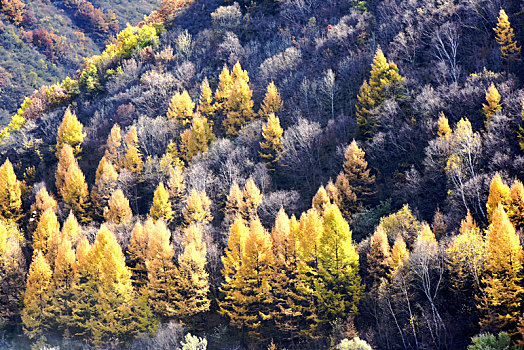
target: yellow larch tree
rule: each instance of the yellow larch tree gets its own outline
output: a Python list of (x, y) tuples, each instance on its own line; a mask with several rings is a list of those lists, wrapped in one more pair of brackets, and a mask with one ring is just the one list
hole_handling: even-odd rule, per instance
[(133, 216), (128, 200), (121, 189), (117, 189), (111, 196), (108, 202), (108, 206), (104, 210), (104, 217), (107, 222), (114, 224), (127, 224), (132, 220)]
[(21, 303), (20, 302), (20, 292), (25, 289), (26, 267), (26, 262), (19, 242), (20, 233), (16, 225), (12, 223), (5, 223), (0, 220), (0, 326), (4, 329), (12, 329), (19, 323), (18, 318), (20, 314)]
[(203, 239), (203, 226), (193, 223), (183, 230), (183, 236), (182, 238), (183, 252), (177, 257), (178, 263), (176, 283), (174, 291), (174, 297), (176, 308), (176, 313), (179, 318), (187, 324), (192, 316), (208, 311), (210, 306), (210, 300), (208, 295), (209, 289), (209, 277), (206, 270), (207, 258), (206, 259), (207, 249), (206, 244)]
[(178, 156), (188, 164), (195, 155), (207, 151), (209, 146), (215, 139), (215, 137), (208, 122), (207, 118), (203, 117), (196, 114), (192, 120), (190, 129), (187, 129), (182, 132), (180, 138), (180, 142)]
[(241, 189), (237, 182), (235, 182), (231, 185), (229, 193), (227, 197), (224, 209), (225, 218), (224, 216), (224, 222), (227, 227), (238, 217), (242, 218), (241, 214), (241, 210), (243, 203), (243, 194)]
[(150, 210), (150, 215), (155, 221), (161, 219), (169, 224), (173, 218), (173, 212), (171, 203), (169, 200), (169, 194), (166, 189), (162, 181), (157, 187), (154, 194), (152, 206)]
[(252, 95), (253, 93), (247, 82), (244, 78), (239, 77), (234, 83), (229, 92), (229, 99), (224, 103), (224, 107), (226, 114), (226, 116), (223, 122), (223, 126), (227, 135), (231, 137), (238, 135), (243, 126), (252, 121), (254, 116)]
[(97, 168), (94, 185), (91, 192), (91, 197), (94, 212), (97, 217), (102, 218), (104, 209), (107, 205), (109, 199), (112, 193), (116, 190), (117, 186), (118, 173), (106, 154), (101, 159)]
[(191, 223), (200, 224), (205, 224), (210, 223), (213, 218), (211, 214), (211, 201), (207, 195), (205, 191), (197, 191), (193, 189), (187, 199), (186, 205), (183, 210), (182, 213), (184, 224), (185, 226), (189, 226)]
[(140, 152), (138, 144), (138, 139), (137, 130), (134, 125), (130, 127), (128, 132), (125, 137), (126, 151), (124, 158), (124, 167), (138, 178), (141, 173), (144, 165), (141, 152)]
[(447, 118), (442, 111), (441, 113), (440, 111), (438, 122), (438, 131), (437, 133), (439, 137), (446, 137), (446, 136), (451, 134), (452, 130), (449, 125), (449, 122)]
[(216, 92), (215, 90), (214, 101), (215, 99), (214, 107), (215, 111), (219, 112), (223, 112), (225, 102), (229, 99), (230, 93), (231, 88), (234, 82), (232, 79), (230, 72), (225, 64), (219, 76), (219, 82)]
[(54, 198), (48, 192), (45, 186), (43, 186), (36, 195), (35, 199), (35, 203), (32, 204), (30, 208), (31, 216), (30, 222), (28, 226), (29, 231), (33, 231), (41, 216), (46, 209), (52, 208), (56, 213), (58, 206), (58, 204)]
[(21, 313), (21, 317), (24, 328), (24, 333), (33, 341), (46, 342), (45, 334), (48, 329), (46, 310), (49, 302), (52, 279), (52, 271), (47, 261), (42, 252), (38, 252), (31, 263), (27, 279), (27, 286), (24, 293), (23, 300), (23, 308)]
[[(65, 205), (66, 210), (72, 210), (81, 222), (87, 222), (91, 220), (87, 213), (89, 205), (89, 193), (87, 184), (83, 173), (78, 165), (77, 161), (74, 159), (65, 173), (64, 182), (62, 187), (58, 188)], [(67, 145), (63, 147), (62, 151), (67, 149), (72, 150)], [(58, 170), (57, 175), (58, 177)]]
[(191, 122), (194, 113), (195, 105), (186, 89), (182, 93), (178, 92), (172, 97), (167, 114), (167, 118), (173, 120), (177, 124), (181, 126), (185, 126)]
[(56, 240), (59, 235), (60, 231), (60, 225), (57, 216), (52, 208), (48, 208), (41, 216), (36, 229), (33, 233), (32, 239), (33, 243), (34, 255), (41, 251), (48, 260), (51, 266), (54, 262), (54, 258), (56, 255), (57, 251), (49, 252), (50, 245), (50, 241), (54, 240), (53, 244), (57, 243)]
[(64, 187), (65, 182), (66, 174), (69, 169), (75, 161), (73, 150), (68, 144), (64, 144), (61, 150), (58, 160), (57, 169), (55, 175), (55, 184), (58, 191), (60, 194), (60, 189)]
[(270, 82), (267, 87), (265, 96), (262, 102), (261, 107), (258, 113), (262, 120), (267, 120), (271, 114), (278, 115), (283, 106), (282, 100), (277, 88), (274, 82)]
[(62, 227), (62, 239), (70, 239), (74, 247), (79, 243), (83, 236), (81, 232), (80, 226), (73, 212), (71, 210), (69, 214)]
[(401, 234), (399, 234), (396, 238), (394, 242), (393, 246), (391, 250), (391, 274), (393, 274), (406, 262), (409, 257), (409, 252), (407, 248), (406, 244)]
[(502, 107), (500, 103), (501, 96), (494, 84), (492, 83), (489, 87), (486, 93), (485, 98), (488, 104), (483, 104), (483, 112), (486, 119), (486, 125), (488, 125), (489, 121), (497, 112), (501, 111)]
[(312, 208), (316, 209), (318, 212), (322, 212), (325, 205), (332, 203), (325, 188), (323, 185), (321, 185), (312, 200)]
[(140, 290), (147, 285), (147, 270), (146, 266), (147, 254), (147, 250), (149, 238), (148, 233), (154, 231), (154, 223), (150, 217), (145, 224), (149, 226), (146, 230), (140, 221), (137, 221), (132, 231), (129, 245), (127, 249), (127, 265), (129, 266), (132, 273), (132, 281), (133, 285), (137, 291)]
[(343, 170), (336, 179), (336, 186), (340, 194), (340, 209), (348, 219), (350, 214), (369, 202), (374, 193), (373, 187), (375, 180), (375, 176), (370, 174), (370, 169), (367, 168), (368, 163), (365, 159), (365, 153), (358, 145), (354, 139), (345, 151), (345, 161), (343, 165)]
[(382, 226), (378, 226), (371, 238), (369, 251), (367, 254), (367, 262), (368, 266), (367, 273), (369, 281), (369, 287), (373, 288), (377, 287), (381, 283), (381, 279), (385, 278), (390, 274), (392, 262), (390, 248), (387, 235)]
[(519, 238), (512, 223), (510, 222), (502, 204), (499, 204), (492, 213), (490, 224), (487, 235), (487, 254), (485, 262), (485, 272), (482, 278), (482, 292), (478, 299), (478, 307), (481, 314), (480, 325), (483, 329), (493, 331), (506, 331), (511, 334), (516, 333), (518, 320), (521, 314), (521, 305), (524, 294), (524, 289), (521, 284), (522, 278), (521, 274), (523, 259), (523, 252)]
[(86, 135), (83, 131), (83, 125), (79, 122), (75, 113), (74, 113), (68, 108), (66, 110), (61, 123), (58, 130), (56, 148), (56, 156), (59, 157), (64, 144), (69, 144), (73, 149), (76, 157), (82, 150), (81, 146), (84, 139)]
[(215, 114), (216, 108), (213, 103), (212, 91), (209, 84), (207, 76), (202, 82), (200, 89), (199, 104), (198, 102), (197, 110), (200, 115), (208, 119), (210, 125), (213, 125), (213, 122)]
[(170, 242), (171, 233), (167, 227), (163, 220), (159, 220), (153, 225), (145, 225), (144, 230), (149, 231), (148, 227), (153, 228), (150, 232), (146, 232), (149, 238), (147, 249), (147, 255), (146, 262), (148, 281), (147, 285), (150, 303), (151, 307), (157, 315), (163, 319), (175, 316), (177, 312), (174, 299), (175, 295), (174, 291), (176, 282), (177, 273), (176, 268), (173, 262), (174, 252), (173, 248)]
[(114, 166), (115, 171), (119, 171), (123, 165), (123, 155), (122, 138), (121, 129), (119, 125), (115, 123), (111, 129), (107, 139), (106, 145), (106, 149), (104, 154), (104, 158)]
[(22, 202), (21, 197), (21, 183), (17, 178), (11, 162), (7, 158), (0, 168), (0, 217), (6, 220), (10, 220), (15, 222), (19, 220), (22, 214), (21, 211)]
[(515, 180), (512, 185), (510, 189), (510, 204), (507, 213), (510, 220), (514, 225), (517, 230), (524, 228), (524, 186), (522, 182), (518, 180)]
[(487, 210), (488, 218), (490, 220), (492, 214), (499, 204), (502, 204), (506, 211), (509, 205), (510, 195), (510, 188), (503, 181), (501, 177), (500, 173), (496, 172), (491, 181), (488, 199), (486, 206)]
[(258, 187), (251, 176), (246, 182), (243, 189), (243, 200), (242, 204), (240, 208), (240, 213), (246, 222), (249, 222), (259, 217), (257, 213), (259, 207), (262, 202), (263, 195), (260, 191)]
[(282, 142), (283, 130), (280, 125), (280, 121), (278, 117), (274, 116), (276, 115), (272, 113), (267, 116), (267, 124), (262, 126), (262, 133), (263, 141), (260, 142), (260, 149), (259, 154), (267, 166), (269, 170), (275, 170), (276, 163), (279, 159), (282, 151)]
[(501, 55), (504, 60), (518, 60), (521, 52), (521, 47), (517, 45), (517, 41), (515, 40), (515, 36), (514, 31), (509, 21), (509, 18), (504, 9), (501, 8), (497, 20), (497, 26), (493, 29), (496, 34), (496, 40), (500, 47)]

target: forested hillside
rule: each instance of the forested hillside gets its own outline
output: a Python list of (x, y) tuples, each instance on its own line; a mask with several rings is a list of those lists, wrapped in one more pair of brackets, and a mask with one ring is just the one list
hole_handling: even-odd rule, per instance
[(159, 5), (160, 0), (123, 0), (117, 1), (59, 0), (1, 0), (0, 5), (0, 123), (5, 124), (10, 113), (15, 112), (24, 96), (43, 85), (59, 82), (69, 75), (73, 77), (83, 64), (84, 59), (100, 52), (115, 34), (128, 23), (135, 25)]
[[(523, 80), (524, 4), (517, 0), (374, 0), (368, 1), (266, 0), (262, 1), (164, 0), (146, 17), (141, 17), (152, 1), (2, 1), (1, 35), (7, 38), (31, 31), (33, 46), (14, 38), (16, 60), (28, 65), (43, 54), (48, 76), (27, 84), (33, 68), (19, 66), (19, 78), (10, 78), (7, 62), (0, 65), (0, 88), (6, 126), (0, 133), (0, 285), (0, 348), (221, 349), (517, 349), (524, 344), (524, 89)], [(64, 34), (82, 28), (86, 32), (81, 45), (65, 34), (60, 52), (33, 44), (49, 9), (61, 10)], [(10, 102), (42, 82), (48, 82), (26, 97), (15, 114)], [(97, 19), (86, 20), (78, 8), (90, 3)], [(76, 64), (89, 55), (76, 74), (62, 67)], [(34, 24), (23, 24), (31, 13)]]

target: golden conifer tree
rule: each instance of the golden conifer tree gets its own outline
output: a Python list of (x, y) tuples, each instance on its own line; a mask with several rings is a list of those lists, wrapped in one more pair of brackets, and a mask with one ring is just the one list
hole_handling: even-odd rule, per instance
[[(151, 306), (155, 313), (162, 318), (173, 317), (177, 312), (174, 299), (175, 295), (174, 291), (176, 282), (177, 272), (173, 262), (174, 251), (170, 241), (171, 234), (163, 220), (158, 220), (152, 227), (152, 231), (146, 233), (149, 238), (146, 263), (148, 280), (148, 285), (147, 285), (149, 296)], [(149, 226), (146, 223), (145, 230)]]
[(215, 137), (208, 122), (207, 118), (196, 115), (192, 118), (191, 128), (185, 130), (181, 133), (179, 149), (179, 157), (187, 163), (189, 163), (193, 157), (199, 153), (207, 151), (209, 144), (215, 140)]
[(200, 89), (200, 95), (197, 110), (200, 115), (208, 119), (210, 125), (213, 125), (213, 122), (215, 114), (216, 108), (213, 103), (212, 91), (209, 84), (207, 76), (202, 82)]
[(56, 212), (58, 205), (56, 201), (48, 192), (44, 185), (38, 192), (36, 196), (35, 201), (30, 207), (31, 217), (30, 223), (28, 227), (29, 231), (33, 231), (41, 216), (45, 210), (51, 208)]
[(242, 205), (240, 208), (240, 213), (246, 222), (256, 219), (258, 216), (257, 212), (259, 207), (262, 202), (263, 194), (262, 194), (251, 176), (246, 182), (243, 189), (243, 200)]
[(98, 231), (92, 247), (82, 241), (77, 249), (77, 260), (75, 267), (78, 276), (75, 281), (73, 304), (72, 305), (74, 326), (78, 328), (79, 334), (95, 346), (99, 346), (110, 339), (123, 339), (134, 331), (129, 326), (129, 319), (132, 315), (133, 297), (133, 288), (131, 282), (131, 274), (125, 263), (125, 258), (114, 234), (108, 229), (106, 225), (102, 225)]
[(461, 223), (459, 235), (453, 237), (452, 241), (447, 249), (447, 262), (450, 273), (451, 286), (461, 303), (468, 308), (468, 313), (475, 314), (476, 312), (472, 304), (472, 295), (479, 295), (481, 290), (481, 280), (484, 274), (484, 268), (487, 252), (487, 243), (485, 238), (481, 231), (474, 221), (469, 211), (467, 216)]
[(167, 114), (167, 118), (174, 120), (177, 124), (181, 126), (185, 126), (190, 123), (194, 113), (195, 105), (188, 93), (185, 89), (182, 93), (177, 92), (172, 98), (170, 102), (169, 108)]
[(258, 113), (262, 120), (267, 120), (271, 114), (276, 115), (282, 110), (283, 104), (280, 95), (274, 82), (270, 82), (267, 87), (266, 93), (260, 109)]
[(323, 210), (324, 206), (330, 203), (330, 199), (324, 186), (322, 185), (321, 185), (312, 200), (312, 208), (313, 208), (320, 212)]
[(73, 148), (75, 156), (79, 154), (82, 150), (81, 145), (86, 135), (83, 132), (83, 126), (78, 120), (76, 114), (72, 113), (68, 107), (65, 112), (62, 122), (59, 127), (57, 137), (56, 152), (56, 156), (59, 157), (64, 144), (69, 144)]
[(169, 195), (169, 199), (176, 208), (184, 201), (185, 197), (186, 186), (185, 181), (183, 174), (183, 168), (179, 165), (175, 165), (169, 169), (169, 178), (167, 183), (167, 187)]
[(440, 111), (438, 122), (438, 136), (441, 137), (446, 137), (446, 136), (451, 134), (452, 132), (451, 128), (450, 128), (448, 120), (442, 111), (441, 113)]
[(370, 113), (373, 109), (379, 106), (382, 102), (388, 98), (392, 98), (399, 99), (401, 94), (403, 78), (399, 73), (397, 65), (391, 62), (388, 62), (379, 46), (377, 50), (371, 65), (371, 76), (368, 81), (365, 81), (361, 87), (357, 99), (356, 109), (357, 119), (357, 136), (362, 139), (370, 139), (379, 125), (375, 117)]
[(147, 231), (139, 220), (137, 222), (132, 231), (127, 253), (127, 265), (129, 266), (132, 273), (132, 282), (136, 290), (140, 290), (147, 285), (147, 270), (146, 265), (148, 241), (149, 241), (148, 232), (152, 232), (154, 229), (154, 224), (151, 218), (148, 218), (147, 224), (148, 226)]
[(142, 171), (143, 167), (142, 153), (141, 155), (139, 148), (138, 143), (137, 129), (133, 124), (130, 128), (125, 138), (126, 147), (126, 151), (124, 159), (124, 168), (131, 172), (133, 174), (138, 177)]
[(55, 176), (55, 184), (58, 191), (65, 186), (66, 173), (69, 169), (75, 162), (73, 150), (68, 144), (64, 144), (62, 148), (58, 159), (59, 159)]
[(184, 250), (178, 257), (178, 263), (176, 285), (174, 292), (174, 297), (176, 308), (176, 314), (183, 321), (188, 322), (190, 317), (209, 310), (210, 304), (210, 300), (208, 296), (209, 288), (209, 277), (205, 268), (207, 263), (206, 253), (207, 255), (206, 244), (203, 240), (203, 229), (201, 225), (192, 223), (183, 232), (182, 242)]
[(219, 84), (216, 91), (214, 96), (215, 102), (214, 107), (216, 111), (223, 111), (225, 102), (229, 99), (230, 93), (231, 88), (234, 82), (231, 77), (230, 72), (225, 64), (219, 76)]
[[(61, 187), (58, 188), (60, 194), (66, 206), (64, 207), (68, 210), (72, 210), (81, 222), (88, 222), (90, 219), (87, 213), (89, 203), (88, 199), (89, 195), (87, 184), (86, 184), (84, 175), (78, 165), (77, 161), (73, 157), (73, 160), (65, 172), (64, 181)], [(65, 152), (70, 156), (71, 148), (66, 145), (62, 148), (61, 159), (64, 154), (64, 150), (70, 150)], [(60, 164), (59, 160), (59, 168), (57, 171), (57, 177), (59, 176)]]
[(409, 257), (409, 252), (407, 248), (406, 244), (401, 234), (399, 234), (396, 238), (393, 245), (391, 252), (391, 271), (392, 275), (398, 268), (400, 268)]
[(155, 221), (161, 219), (169, 224), (173, 218), (173, 213), (172, 206), (169, 200), (169, 195), (162, 181), (157, 187), (154, 194), (153, 202), (152, 206), (150, 210), (150, 215)]
[(261, 151), (259, 151), (260, 156), (264, 161), (270, 170), (274, 170), (275, 164), (278, 160), (282, 151), (282, 140), (283, 130), (280, 125), (280, 121), (278, 117), (271, 113), (267, 117), (267, 124), (262, 126), (262, 133), (263, 141), (260, 142)]
[(106, 148), (104, 156), (107, 162), (111, 163), (114, 167), (115, 171), (119, 171), (123, 164), (124, 158), (123, 160), (122, 138), (121, 129), (119, 125), (115, 123), (112, 128), (108, 136), (106, 144)]
[(7, 220), (18, 221), (21, 216), (21, 208), (22, 204), (21, 195), (21, 184), (15, 175), (13, 167), (8, 158), (0, 167), (0, 218)]
[(362, 290), (360, 278), (358, 273), (359, 267), (359, 259), (352, 241), (352, 236), (350, 228), (336, 205), (332, 204), (324, 209), (323, 220), (323, 231), (320, 238), (319, 253), (319, 279), (315, 294), (319, 304), (319, 317), (318, 322), (320, 327), (327, 325), (332, 319), (341, 317), (345, 318), (358, 312), (358, 304)]
[(516, 332), (518, 320), (521, 312), (521, 304), (524, 293), (524, 289), (521, 284), (522, 278), (520, 273), (522, 268), (523, 253), (519, 238), (507, 216), (502, 204), (499, 204), (492, 213), (487, 239), (487, 253), (485, 267), (485, 273), (482, 279), (483, 289), (478, 299), (479, 303), (478, 307), (481, 314), (480, 326), (484, 329), (494, 330), (498, 331), (503, 330), (507, 331), (511, 334)]
[(47, 316), (45, 311), (49, 302), (52, 277), (52, 272), (47, 261), (42, 252), (38, 252), (31, 263), (27, 279), (27, 286), (23, 298), (23, 308), (21, 315), (24, 327), (24, 333), (33, 341), (37, 341), (46, 342), (45, 334), (47, 330)]
[(386, 278), (390, 273), (392, 261), (390, 251), (390, 247), (388, 241), (387, 234), (381, 226), (378, 226), (371, 238), (370, 249), (367, 255), (368, 270), (367, 271), (370, 287), (376, 287), (381, 283), (381, 279)]
[(370, 175), (370, 171), (367, 167), (367, 162), (365, 159), (365, 153), (357, 144), (354, 139), (345, 152), (345, 161), (343, 165), (343, 170), (337, 178), (336, 186), (340, 194), (340, 202), (339, 206), (345, 217), (349, 217), (351, 213), (356, 211), (370, 200), (374, 193), (373, 187), (375, 180), (375, 175)]
[(492, 83), (488, 89), (485, 97), (488, 104), (483, 104), (483, 111), (486, 118), (486, 125), (492, 117), (498, 112), (502, 109), (500, 102), (501, 97), (497, 89), (493, 83)]
[(57, 216), (52, 208), (48, 208), (41, 216), (36, 229), (33, 233), (33, 244), (34, 254), (36, 254), (40, 251), (48, 258), (48, 262), (54, 263), (54, 258), (57, 252), (55, 251), (49, 253), (49, 247), (51, 239), (55, 240), (59, 235), (60, 231), (60, 227)]
[(129, 223), (132, 219), (133, 215), (130, 207), (129, 202), (121, 189), (117, 189), (111, 196), (108, 202), (108, 206), (104, 210), (104, 217), (106, 221), (115, 224), (124, 224)]
[(83, 237), (81, 233), (80, 226), (73, 212), (70, 211), (68, 216), (62, 227), (62, 239), (70, 239), (75, 248), (80, 241), (82, 237)]
[(514, 225), (517, 230), (524, 228), (524, 186), (522, 182), (516, 179), (513, 183), (510, 189), (510, 202), (507, 214), (511, 221)]
[(493, 177), (491, 181), (489, 194), (487, 203), (486, 205), (487, 209), (488, 219), (490, 219), (492, 214), (499, 204), (502, 204), (505, 210), (507, 210), (510, 199), (510, 188), (503, 182), (501, 177), (498, 171)]
[(497, 26), (493, 29), (496, 34), (496, 40), (500, 47), (501, 55), (504, 60), (516, 60), (520, 59), (520, 55), (521, 47), (517, 45), (514, 32), (509, 21), (508, 15), (506, 14), (505, 10), (501, 8), (497, 20)]
[(192, 190), (189, 196), (185, 207), (182, 212), (183, 217), (185, 226), (189, 226), (192, 223), (201, 224), (205, 224), (210, 223), (213, 218), (210, 211), (211, 201), (205, 192), (206, 191), (200, 191)]
[(25, 289), (26, 267), (26, 263), (19, 241), (20, 233), (15, 224), (11, 224), (5, 223), (0, 220), (0, 326), (4, 329), (11, 329), (19, 323), (18, 318), (20, 314), (20, 292)]
[(95, 183), (91, 192), (91, 197), (93, 205), (93, 209), (96, 216), (102, 218), (104, 209), (107, 205), (111, 194), (116, 190), (118, 175), (112, 163), (107, 156), (102, 157), (100, 161), (96, 172)]
[(254, 117), (252, 95), (252, 91), (247, 82), (242, 77), (236, 80), (231, 88), (228, 100), (226, 101), (224, 105), (226, 113), (226, 117), (223, 122), (223, 126), (228, 136), (237, 136), (239, 133), (242, 127), (252, 121)]
[(224, 211), (225, 216), (224, 219), (224, 223), (226, 227), (229, 227), (237, 217), (241, 216), (241, 210), (243, 203), (243, 195), (242, 191), (237, 183), (235, 182), (231, 185), (229, 193), (226, 200)]

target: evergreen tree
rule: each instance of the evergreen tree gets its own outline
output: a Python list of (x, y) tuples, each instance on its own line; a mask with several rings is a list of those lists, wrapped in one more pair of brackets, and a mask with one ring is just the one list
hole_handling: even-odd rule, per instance
[(312, 208), (316, 209), (318, 212), (322, 212), (325, 205), (331, 204), (330, 203), (330, 199), (326, 190), (324, 186), (320, 186), (317, 192), (313, 198), (312, 201)]
[(343, 319), (358, 312), (358, 305), (362, 289), (359, 273), (359, 259), (351, 240), (351, 232), (347, 223), (336, 205), (328, 205), (325, 210), (323, 216), (323, 231), (320, 238), (319, 253), (319, 277), (315, 284), (315, 294), (319, 304), (319, 327), (328, 326), (331, 321), (339, 318)]
[(148, 232), (152, 232), (154, 229), (154, 223), (150, 217), (147, 222), (148, 227), (146, 231), (140, 221), (137, 221), (131, 233), (130, 241), (127, 252), (127, 265), (129, 266), (132, 273), (131, 279), (134, 287), (138, 291), (147, 285), (147, 269), (146, 265), (148, 241), (149, 241)]
[(388, 241), (387, 234), (381, 226), (378, 226), (371, 238), (370, 249), (367, 255), (367, 260), (368, 266), (367, 274), (369, 281), (368, 286), (372, 288), (376, 287), (381, 283), (381, 279), (385, 278), (389, 275), (392, 262), (390, 251), (390, 247)]
[(242, 218), (241, 213), (241, 209), (243, 205), (243, 195), (242, 191), (239, 186), (235, 181), (231, 186), (229, 193), (226, 200), (224, 211), (225, 216), (224, 219), (224, 223), (226, 227), (229, 227), (237, 217)]
[(219, 76), (219, 83), (216, 91), (214, 97), (215, 102), (214, 107), (215, 111), (221, 112), (224, 110), (226, 101), (229, 99), (230, 93), (231, 88), (234, 82), (231, 77), (230, 72), (225, 64)]
[(509, 200), (510, 204), (507, 213), (509, 218), (514, 225), (517, 230), (524, 228), (524, 187), (522, 182), (516, 179), (513, 183), (510, 189), (510, 193)]
[(122, 138), (121, 129), (119, 125), (115, 123), (112, 128), (108, 136), (106, 144), (106, 149), (104, 154), (104, 158), (110, 163), (112, 164), (117, 172), (120, 170), (123, 165), (123, 155)]
[(376, 129), (380, 126), (373, 115), (372, 110), (377, 107), (388, 98), (392, 98), (399, 99), (401, 95), (402, 85), (404, 78), (400, 76), (398, 68), (396, 64), (387, 61), (380, 47), (377, 50), (371, 65), (371, 74), (369, 81), (365, 81), (361, 87), (357, 99), (356, 109), (357, 121), (357, 136), (361, 139), (368, 139), (372, 137)]
[(448, 119), (446, 117), (443, 112), (440, 112), (438, 122), (438, 136), (441, 137), (446, 137), (446, 136), (451, 134), (452, 130), (449, 125)]
[[(248, 123), (253, 120), (254, 114), (253, 110), (252, 91), (248, 85), (249, 79), (247, 72), (242, 70), (239, 63), (234, 66), (231, 78), (233, 83), (228, 93), (228, 97), (223, 105), (226, 115), (226, 117), (223, 122), (223, 126), (228, 136), (237, 136), (241, 128)], [(217, 101), (219, 100), (215, 97)]]
[(8, 158), (0, 167), (0, 219), (10, 220), (15, 222), (19, 220), (22, 214), (21, 211), (22, 202), (21, 197), (21, 184), (15, 175), (13, 167)]
[(197, 109), (198, 113), (203, 117), (208, 119), (210, 125), (213, 125), (213, 122), (215, 114), (216, 108), (213, 103), (212, 91), (209, 84), (207, 76), (202, 82), (200, 89), (200, 94), (199, 101)]
[(251, 176), (246, 182), (243, 189), (243, 200), (242, 204), (240, 208), (240, 213), (243, 218), (247, 223), (259, 217), (257, 213), (258, 208), (262, 202), (263, 194), (262, 194)]
[(191, 223), (200, 224), (205, 224), (210, 223), (213, 218), (210, 210), (211, 202), (205, 191), (197, 192), (196, 190), (192, 190), (189, 196), (185, 207), (182, 212), (183, 217), (185, 226), (189, 226)]
[(370, 175), (370, 171), (367, 167), (367, 162), (365, 159), (365, 153), (357, 144), (354, 139), (345, 152), (345, 161), (343, 165), (343, 170), (337, 178), (336, 186), (340, 194), (340, 208), (344, 215), (349, 218), (351, 213), (359, 210), (363, 203), (368, 203), (374, 193), (373, 188), (375, 180), (375, 175)]
[(503, 182), (501, 177), (498, 171), (493, 177), (491, 181), (489, 194), (488, 199), (486, 206), (487, 210), (488, 218), (490, 220), (493, 213), (500, 203), (501, 203), (506, 211), (509, 205), (510, 197), (510, 188)]
[(164, 319), (175, 316), (177, 313), (175, 302), (175, 289), (177, 274), (176, 268), (173, 263), (174, 250), (170, 242), (171, 234), (163, 220), (159, 219), (154, 225), (145, 225), (146, 234), (149, 238), (147, 250), (146, 268), (147, 267), (149, 301), (152, 309), (157, 315)]
[(482, 293), (478, 298), (479, 302), (478, 306), (482, 316), (480, 322), (481, 327), (486, 330), (505, 330), (511, 334), (516, 332), (518, 319), (521, 312), (521, 306), (524, 290), (521, 284), (522, 278), (521, 274), (523, 254), (519, 238), (513, 226), (509, 220), (502, 204), (499, 204), (492, 214), (487, 240), (487, 253), (485, 267), (485, 273), (482, 279), (483, 288)]
[(79, 224), (75, 216), (71, 210), (68, 216), (62, 227), (62, 239), (70, 239), (75, 248), (79, 242), (83, 236), (82, 236)]
[(270, 115), (276, 115), (279, 113), (283, 106), (280, 95), (274, 82), (270, 82), (267, 87), (266, 93), (263, 101), (262, 102), (261, 107), (258, 113), (262, 120), (267, 120)]
[(170, 102), (169, 108), (167, 114), (167, 119), (174, 119), (175, 123), (181, 126), (185, 126), (191, 122), (194, 113), (195, 105), (188, 93), (185, 89), (182, 93), (177, 92), (172, 98)]
[(94, 244), (90, 248), (86, 241), (82, 241), (77, 249), (76, 276), (73, 303), (72, 307), (74, 326), (78, 328), (77, 335), (85, 339), (95, 346), (99, 346), (109, 340), (120, 342), (134, 332), (136, 325), (133, 321), (132, 307), (133, 303), (133, 290), (131, 282), (131, 274), (125, 263), (125, 259), (120, 246), (112, 232), (108, 229), (106, 225), (102, 225), (97, 234)]
[(483, 104), (483, 112), (486, 118), (486, 125), (488, 125), (489, 121), (497, 112), (501, 111), (502, 107), (500, 103), (501, 97), (497, 89), (493, 83), (492, 83), (489, 88), (487, 92), (485, 98), (488, 104)]
[(184, 248), (183, 252), (178, 257), (178, 265), (174, 297), (176, 308), (176, 313), (179, 318), (185, 322), (189, 322), (189, 317), (208, 311), (210, 306), (210, 300), (208, 296), (209, 288), (209, 277), (205, 267), (207, 263), (206, 253), (207, 255), (206, 244), (203, 240), (203, 229), (201, 225), (191, 223), (183, 232), (182, 244)]
[(64, 144), (68, 144), (73, 148), (75, 156), (79, 154), (82, 150), (81, 145), (86, 135), (83, 132), (83, 126), (78, 120), (76, 114), (72, 113), (68, 107), (65, 112), (63, 119), (59, 127), (57, 136), (56, 151), (56, 156), (59, 157)]
[(520, 55), (521, 47), (517, 45), (514, 32), (509, 21), (508, 15), (506, 14), (505, 10), (501, 8), (497, 20), (497, 25), (494, 29), (496, 36), (496, 42), (500, 45), (500, 49), (501, 55), (504, 60), (516, 60), (520, 59)]
[(57, 216), (52, 208), (48, 208), (42, 215), (39, 221), (36, 229), (33, 233), (33, 238), (32, 236), (33, 244), (34, 254), (41, 252), (48, 258), (48, 262), (53, 263), (54, 261), (54, 257), (57, 252), (55, 251), (51, 252), (49, 251), (50, 245), (49, 247), (51, 239), (55, 240), (59, 235), (60, 231), (60, 227)]
[(183, 160), (188, 164), (195, 155), (207, 151), (209, 144), (215, 140), (215, 137), (208, 122), (207, 118), (197, 115), (192, 119), (191, 128), (182, 132), (180, 137), (179, 158)]
[(5, 223), (0, 220), (0, 328), (10, 331), (19, 323), (20, 307), (20, 293), (25, 289), (26, 267), (26, 263), (19, 241), (20, 233), (15, 225)]
[(260, 142), (260, 149), (259, 154), (266, 164), (269, 170), (274, 170), (276, 163), (279, 159), (280, 155), (282, 151), (282, 140), (283, 130), (280, 125), (280, 119), (273, 114), (269, 114), (267, 117), (267, 124), (262, 126), (262, 136), (264, 140)]
[(32, 341), (45, 342), (46, 340), (45, 334), (48, 328), (46, 311), (48, 307), (52, 278), (52, 272), (47, 261), (42, 252), (38, 252), (31, 263), (27, 279), (27, 286), (24, 293), (23, 302), (24, 307), (21, 313), (25, 333)]
[(168, 223), (173, 219), (173, 213), (172, 206), (169, 200), (169, 195), (162, 182), (156, 188), (154, 195), (153, 202), (152, 206), (150, 210), (150, 215), (155, 221), (161, 219)]
[(137, 131), (136, 126), (132, 125), (129, 130), (125, 137), (126, 148), (126, 152), (124, 158), (124, 168), (131, 172), (135, 177), (139, 177), (143, 169), (144, 164), (142, 159), (142, 155), (139, 149)]
[(117, 189), (111, 196), (108, 202), (108, 206), (104, 210), (104, 217), (106, 221), (115, 224), (122, 224), (129, 223), (132, 219), (133, 215), (130, 207), (129, 202), (121, 189)]

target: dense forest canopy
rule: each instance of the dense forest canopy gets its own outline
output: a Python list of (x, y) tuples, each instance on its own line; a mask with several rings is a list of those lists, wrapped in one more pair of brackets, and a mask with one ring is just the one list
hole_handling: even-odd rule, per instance
[(224, 1), (219, 0), (93, 1), (6, 0), (0, 3), (0, 116), (5, 121), (0, 136), (0, 348), (225, 349), (506, 349), (524, 346), (524, 152), (524, 66), (521, 46), (524, 41), (524, 5), (519, 0), (307, 1), (296, 0)]

